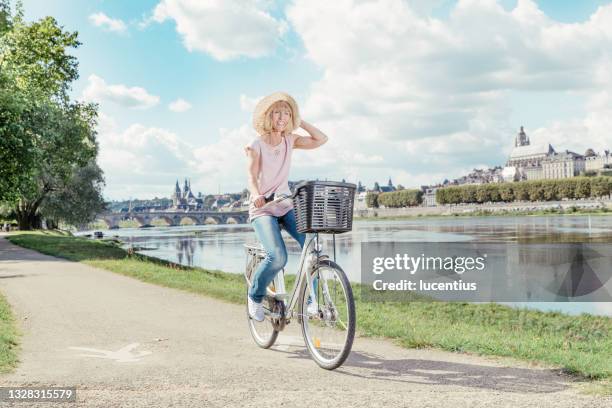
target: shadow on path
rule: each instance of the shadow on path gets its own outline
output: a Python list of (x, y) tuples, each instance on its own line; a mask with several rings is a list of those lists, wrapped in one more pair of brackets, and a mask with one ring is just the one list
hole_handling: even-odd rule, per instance
[[(412, 384), (451, 385), (485, 389), (497, 391), (523, 393), (549, 393), (558, 392), (568, 388), (567, 379), (561, 377), (561, 370), (501, 367), (471, 364), (434, 360), (410, 359), (389, 359), (379, 355), (357, 351), (352, 351), (345, 363), (339, 368), (334, 371), (339, 374), (375, 380), (389, 381)], [(311, 359), (310, 355), (305, 348), (292, 351), (271, 350), (291, 354), (290, 358)]]

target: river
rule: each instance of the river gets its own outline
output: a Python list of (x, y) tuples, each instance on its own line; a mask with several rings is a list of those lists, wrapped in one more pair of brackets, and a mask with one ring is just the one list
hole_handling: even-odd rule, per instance
[[(352, 281), (360, 281), (360, 246), (362, 242), (451, 242), (466, 241), (507, 242), (523, 242), (530, 240), (541, 242), (587, 242), (612, 243), (612, 216), (580, 216), (441, 217), (386, 221), (378, 220), (355, 221), (352, 232), (336, 235), (336, 259)], [(140, 253), (187, 265), (236, 273), (243, 273), (245, 261), (243, 244), (257, 241), (250, 225), (226, 225), (183, 226), (177, 227), (129, 228), (107, 231), (106, 235), (116, 235), (127, 245), (141, 248)], [(530, 302), (511, 304), (544, 310), (556, 310), (571, 314), (586, 313), (612, 316), (612, 303), (592, 302)], [(288, 272), (294, 274), (299, 254), (298, 244), (283, 232), (289, 253)], [(331, 255), (331, 236), (323, 236), (323, 243)], [(91, 233), (85, 231), (79, 234)]]

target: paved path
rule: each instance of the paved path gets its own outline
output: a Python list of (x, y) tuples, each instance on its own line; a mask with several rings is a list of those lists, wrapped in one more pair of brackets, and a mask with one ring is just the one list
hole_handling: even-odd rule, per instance
[(521, 363), (439, 351), (403, 349), (383, 340), (356, 337), (353, 352), (343, 367), (331, 372), (319, 368), (309, 357), (296, 327), (281, 334), (278, 345), (269, 350), (258, 349), (250, 337), (245, 318), (245, 307), (147, 283), (81, 264), (62, 260), (17, 247), (0, 237), (0, 291), (6, 296), (16, 315), (23, 335), (20, 366), (12, 373), (0, 376), (1, 385), (77, 386), (78, 406), (97, 407), (218, 407), (307, 406), (397, 407), (556, 407), (611, 407), (612, 400), (579, 394), (571, 379), (552, 370), (530, 367)]

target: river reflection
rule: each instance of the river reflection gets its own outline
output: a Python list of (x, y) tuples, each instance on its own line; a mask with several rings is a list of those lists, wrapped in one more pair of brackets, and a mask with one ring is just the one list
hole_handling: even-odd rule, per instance
[[(547, 242), (595, 242), (612, 243), (612, 216), (523, 216), (519, 217), (448, 217), (387, 221), (355, 221), (352, 232), (336, 235), (336, 259), (352, 281), (360, 281), (360, 243), (365, 242), (448, 242), (471, 241), (540, 243)], [(245, 259), (243, 245), (257, 240), (250, 225), (237, 225), (219, 225), (160, 227), (141, 229), (128, 228), (108, 231), (107, 234), (118, 236), (126, 245), (141, 248), (141, 253), (188, 265), (237, 273), (243, 273)], [(547, 310), (559, 310), (575, 313), (583, 312), (612, 315), (612, 305), (597, 303), (551, 303), (520, 304)], [(299, 249), (296, 243), (283, 231), (289, 254), (288, 273), (294, 273), (299, 256)], [(331, 236), (325, 235), (322, 239), (325, 248), (332, 257)]]

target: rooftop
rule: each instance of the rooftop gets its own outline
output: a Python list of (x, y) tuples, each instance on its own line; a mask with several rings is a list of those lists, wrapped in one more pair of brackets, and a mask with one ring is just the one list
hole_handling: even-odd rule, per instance
[(514, 147), (510, 155), (510, 160), (536, 156), (544, 156), (552, 154), (555, 152), (552, 146), (547, 143), (542, 144), (528, 145)]

